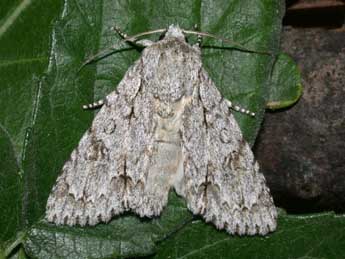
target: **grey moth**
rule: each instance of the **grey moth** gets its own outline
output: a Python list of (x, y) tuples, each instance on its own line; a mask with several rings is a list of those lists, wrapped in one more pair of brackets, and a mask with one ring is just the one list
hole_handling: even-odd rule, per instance
[[(163, 38), (155, 43), (147, 40), (135, 42), (145, 46), (141, 56), (128, 70), (116, 89), (103, 100), (96, 104), (102, 105), (89, 130), (85, 133), (65, 164), (48, 199), (46, 210), (46, 220), (59, 225), (95, 225), (101, 222), (108, 222), (115, 216), (127, 211), (133, 212), (141, 217), (159, 216), (167, 203), (169, 190), (173, 188), (177, 194), (185, 199), (189, 210), (194, 214), (201, 215), (207, 222), (211, 222), (219, 229), (225, 229), (229, 234), (250, 235), (264, 235), (276, 229), (277, 212), (264, 178), (249, 146), (243, 138), (241, 131), (231, 111), (233, 109), (246, 113), (250, 112), (237, 106), (233, 106), (231, 102), (223, 98), (203, 67), (199, 44), (191, 45), (186, 42), (184, 34), (192, 31), (182, 30), (177, 26), (171, 25)], [(127, 41), (136, 41), (135, 37), (124, 36)]]

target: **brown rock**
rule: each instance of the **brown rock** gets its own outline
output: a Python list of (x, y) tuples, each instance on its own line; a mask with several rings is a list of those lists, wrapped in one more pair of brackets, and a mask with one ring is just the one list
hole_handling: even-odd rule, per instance
[(300, 68), (302, 74), (304, 90), (303, 96), (296, 105), (288, 110), (266, 114), (265, 121), (255, 148), (255, 152), (273, 194), (276, 204), (292, 212), (306, 212), (328, 210), (345, 211), (345, 30), (303, 29), (284, 28), (282, 40), (282, 47), (284, 51), (294, 58)]

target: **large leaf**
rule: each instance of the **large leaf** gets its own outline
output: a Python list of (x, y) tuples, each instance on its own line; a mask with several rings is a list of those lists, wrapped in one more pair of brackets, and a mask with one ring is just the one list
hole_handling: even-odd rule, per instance
[[(54, 30), (51, 60), (47, 77), (41, 84), (37, 118), (30, 137), (24, 167), (26, 175), (31, 175), (39, 184), (34, 191), (28, 193), (29, 201), (36, 205), (29, 219), (42, 215), (47, 197), (61, 167), (91, 122), (92, 114), (81, 109), (82, 104), (101, 98), (113, 90), (128, 68), (141, 53), (137, 50), (125, 44), (118, 44), (118, 48), (128, 50), (117, 52), (87, 67), (77, 74), (77, 70), (87, 57), (111, 45), (119, 42), (119, 37), (109, 29), (114, 23), (130, 34), (168, 26), (173, 23), (178, 23), (185, 28), (192, 28), (196, 22), (202, 29), (229, 38), (233, 38), (251, 48), (276, 52), (278, 48), (278, 41), (282, 14), (279, 2), (259, 1), (254, 4), (250, 1), (220, 1), (216, 4), (212, 1), (173, 1), (169, 2), (153, 1), (116, 1), (112, 0), (98, 1), (85, 0), (83, 1), (66, 1), (62, 15)], [(204, 62), (211, 75), (224, 94), (235, 101), (263, 113), (270, 72), (274, 60), (270, 56), (236, 51), (229, 49), (215, 49), (207, 48), (204, 53)], [(254, 119), (249, 116), (241, 116), (240, 121), (248, 139), (253, 139), (261, 121), (261, 115)], [(214, 46), (223, 46), (218, 42), (213, 42)]]
[(216, 230), (213, 226), (207, 225), (201, 221), (196, 221), (188, 225), (171, 238), (165, 241), (160, 245), (156, 255), (152, 258), (179, 258), (190, 259), (227, 258), (248, 258), (252, 259), (287, 258), (333, 259), (342, 258), (345, 254), (345, 223), (344, 216), (336, 216), (330, 213), (316, 215), (296, 216), (280, 215), (278, 222), (278, 230), (266, 237), (234, 237), (222, 232)]
[[(109, 29), (114, 23), (130, 34), (163, 27), (173, 23), (178, 23), (185, 28), (192, 28), (195, 23), (201, 24), (201, 29), (216, 34), (235, 39), (250, 48), (277, 52), (282, 15), (280, 2), (272, 1), (236, 1), (199, 1), (172, 1), (168, 2), (154, 1), (119, 1), (109, 0), (101, 1), (81, 0), (79, 1), (66, 1), (61, 18), (55, 27), (53, 35), (53, 47), (47, 76), (39, 86), (40, 96), (37, 106), (37, 117), (28, 142), (24, 165), (24, 171), (27, 178), (27, 185), (36, 188), (27, 191), (28, 205), (31, 209), (27, 219), (32, 222), (43, 214), (45, 202), (58, 173), (71, 151), (77, 144), (81, 136), (90, 124), (93, 114), (82, 110), (80, 105), (103, 97), (114, 89), (128, 68), (141, 53), (137, 50), (125, 44), (117, 44), (119, 51), (85, 68), (77, 75), (79, 67), (87, 57), (111, 45), (119, 42), (119, 37)], [(204, 64), (225, 96), (259, 113), (255, 119), (249, 116), (237, 115), (248, 140), (253, 140), (259, 127), (265, 106), (270, 73), (274, 59), (267, 55), (249, 53), (221, 48), (207, 48), (204, 53)], [(218, 41), (211, 45), (222, 46)]]
[[(120, 240), (113, 234), (106, 237), (108, 244), (96, 257), (122, 255), (151, 254), (155, 241), (160, 240), (190, 219), (190, 215), (183, 210), (168, 210), (170, 222), (162, 232), (155, 232), (155, 226), (164, 224), (164, 217), (145, 223), (133, 217), (114, 219), (111, 224), (88, 229), (76, 228), (59, 228), (42, 223), (36, 223), (43, 215), (47, 197), (64, 162), (90, 124), (94, 114), (81, 110), (81, 105), (102, 98), (114, 89), (128, 68), (140, 54), (140, 50), (119, 42), (119, 37), (109, 28), (116, 24), (129, 34), (165, 27), (174, 23), (191, 30), (198, 23), (200, 30), (236, 40), (248, 48), (277, 54), (283, 7), (283, 2), (263, 0), (253, 2), (249, 0), (196, 1), (170, 1), (66, 0), (60, 17), (51, 34), (51, 50), (48, 56), (48, 35), (51, 31), (50, 23), (61, 7), (61, 1), (2, 1), (0, 10), (4, 16), (0, 24), (0, 52), (1, 56), (0, 73), (4, 85), (0, 90), (2, 106), (0, 123), (5, 134), (2, 151), (11, 156), (7, 163), (1, 167), (1, 176), (20, 188), (7, 189), (2, 181), (0, 185), (6, 195), (16, 198), (21, 205), (17, 209), (7, 200), (0, 200), (1, 208), (6, 207), (11, 212), (0, 221), (4, 225), (22, 221), (24, 226), (35, 225), (29, 230), (25, 246), (32, 257), (41, 257), (45, 254), (39, 251), (59, 251), (53, 243), (41, 243), (42, 239), (57, 240), (51, 236), (67, 234), (63, 244), (76, 253), (74, 245), (82, 243), (83, 251), (80, 257), (91, 257), (92, 250), (86, 248), (89, 239), (101, 245), (105, 235), (120, 226), (129, 233), (141, 228), (140, 234), (147, 237), (155, 236), (153, 243), (135, 243), (130, 236), (122, 235)], [(235, 50), (232, 46), (218, 41), (204, 40), (203, 63), (224, 96), (241, 105), (257, 112), (256, 118), (235, 114), (246, 138), (252, 144), (259, 128), (269, 94), (270, 76), (274, 60), (273, 56)], [(112, 55), (85, 67), (77, 74), (81, 64), (91, 55), (114, 44), (118, 49)], [(7, 239), (22, 226), (16, 223), (2, 239)], [(132, 244), (130, 251), (124, 253), (116, 242)], [(171, 198), (171, 204), (178, 202), (177, 198)], [(47, 72), (42, 78), (43, 71)]]

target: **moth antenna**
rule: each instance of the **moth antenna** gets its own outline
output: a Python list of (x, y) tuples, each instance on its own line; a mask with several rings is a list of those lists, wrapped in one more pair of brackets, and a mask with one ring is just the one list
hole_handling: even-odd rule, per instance
[(82, 64), (78, 70), (78, 74), (82, 68), (86, 65), (90, 63), (96, 59), (98, 58), (96, 57), (102, 57), (108, 54), (109, 51), (114, 50), (117, 46), (119, 44), (126, 41), (127, 36), (128, 35), (123, 32), (122, 31), (118, 26), (114, 26), (110, 28), (115, 31), (119, 34), (122, 39), (121, 41), (116, 44), (101, 51), (90, 57)]
[(95, 54), (90, 57), (84, 62), (82, 64), (79, 68), (77, 72), (78, 74), (84, 66), (90, 63), (95, 60), (103, 57), (107, 55), (108, 55), (111, 50), (115, 50), (118, 44), (121, 44), (119, 43), (124, 42), (124, 40), (121, 40), (120, 42), (99, 52)]
[(154, 34), (158, 33), (162, 33), (167, 31), (167, 29), (159, 29), (155, 30), (139, 33), (135, 35), (131, 36), (128, 37), (124, 39), (125, 41), (134, 42), (140, 37), (142, 36)]
[(90, 63), (96, 59), (100, 57), (102, 57), (110, 53), (107, 53), (112, 50), (115, 50), (117, 46), (123, 42), (127, 42), (134, 43), (135, 45), (135, 41), (140, 37), (143, 36), (157, 33), (161, 33), (166, 32), (166, 29), (159, 29), (145, 32), (141, 33), (131, 36), (126, 36), (128, 35), (124, 33), (117, 27), (115, 26), (111, 28), (111, 29), (115, 30), (123, 39), (119, 42), (116, 44), (101, 51), (90, 57), (84, 62), (83, 63), (78, 70), (77, 73), (79, 73), (82, 68), (86, 65)]
[(82, 106), (84, 110), (97, 108), (102, 106), (104, 104), (104, 100), (102, 99), (96, 102), (85, 105)]
[(230, 108), (234, 110), (242, 113), (245, 114), (249, 115), (253, 117), (256, 115), (255, 113), (251, 111), (241, 107), (237, 105), (233, 105), (231, 101), (226, 99), (225, 101), (229, 108)]
[(228, 39), (212, 34), (204, 32), (193, 31), (187, 30), (183, 30), (184, 33), (189, 34), (199, 35), (202, 36), (220, 40), (226, 43), (228, 43), (232, 45), (237, 49), (249, 52), (261, 54), (268, 55), (273, 55), (273, 53), (264, 51), (259, 51), (247, 48), (239, 43), (232, 40)]

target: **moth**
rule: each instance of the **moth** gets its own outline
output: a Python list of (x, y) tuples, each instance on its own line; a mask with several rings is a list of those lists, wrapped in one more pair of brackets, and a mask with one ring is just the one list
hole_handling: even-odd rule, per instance
[[(170, 189), (174, 189), (176, 193), (184, 198), (191, 213), (203, 216), (206, 222), (211, 222), (219, 229), (225, 229), (229, 234), (250, 235), (264, 235), (276, 229), (277, 211), (263, 176), (248, 144), (243, 138), (241, 131), (231, 111), (233, 109), (254, 116), (251, 112), (233, 104), (222, 97), (202, 65), (200, 48), (199, 44), (191, 45), (186, 42), (185, 34), (195, 34), (214, 37), (209, 34), (183, 30), (173, 24), (166, 30), (158, 30), (140, 34), (132, 37), (122, 34), (125, 40), (145, 46), (140, 57), (128, 70), (116, 89), (103, 100), (88, 107), (102, 106), (91, 125), (65, 164), (48, 199), (46, 209), (46, 220), (59, 225), (95, 225), (101, 222), (109, 222), (113, 216), (128, 211), (134, 212), (141, 217), (152, 217), (160, 215), (167, 202)], [(137, 36), (165, 31), (164, 38), (156, 42), (147, 40), (137, 41)]]

